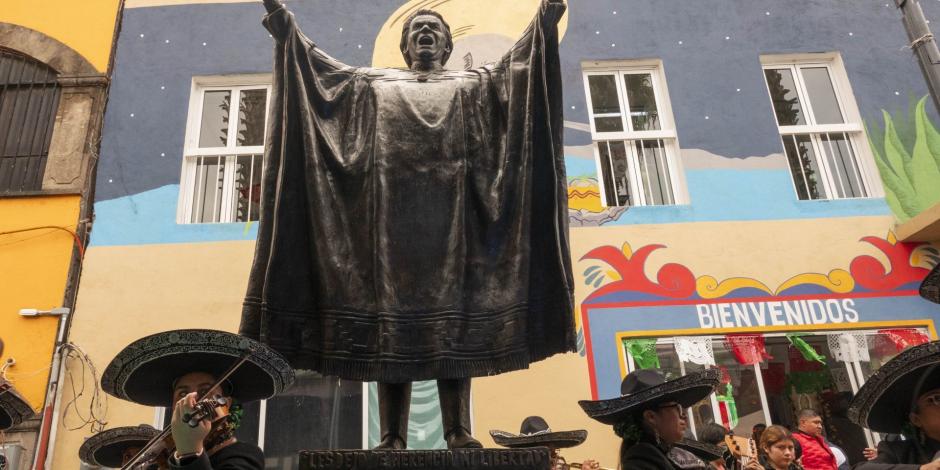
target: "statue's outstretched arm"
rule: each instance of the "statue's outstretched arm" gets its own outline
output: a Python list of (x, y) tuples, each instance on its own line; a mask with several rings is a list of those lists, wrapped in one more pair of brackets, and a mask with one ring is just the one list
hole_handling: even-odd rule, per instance
[(560, 20), (567, 8), (565, 0), (542, 0), (542, 4), (540, 8), (543, 14), (550, 23), (556, 23)]
[(284, 8), (284, 3), (280, 0), (262, 0), (264, 5), (266, 9), (269, 14), (274, 12), (279, 9)]

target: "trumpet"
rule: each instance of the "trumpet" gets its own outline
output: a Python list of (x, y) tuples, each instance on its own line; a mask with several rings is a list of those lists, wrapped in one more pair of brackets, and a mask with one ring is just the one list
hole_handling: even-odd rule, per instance
[[(583, 466), (582, 463), (576, 462), (574, 462), (566, 465), (572, 469), (576, 469), (581, 470)], [(603, 467), (598, 467), (598, 470), (615, 470)]]

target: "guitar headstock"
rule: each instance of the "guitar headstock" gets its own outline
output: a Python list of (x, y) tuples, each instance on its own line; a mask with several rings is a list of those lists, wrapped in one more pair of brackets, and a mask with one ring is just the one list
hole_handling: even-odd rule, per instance
[(736, 436), (732, 434), (725, 435), (725, 442), (728, 449), (734, 457), (739, 458), (737, 457), (757, 458), (758, 456), (756, 445), (752, 439), (744, 437)]

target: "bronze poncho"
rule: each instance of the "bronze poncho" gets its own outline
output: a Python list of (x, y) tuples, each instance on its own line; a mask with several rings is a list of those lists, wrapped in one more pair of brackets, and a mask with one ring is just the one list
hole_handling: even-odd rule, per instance
[(562, 143), (562, 100), (556, 24), (564, 5), (544, 4), (523, 37), (497, 64), (466, 71), (447, 71), (423, 76), (410, 70), (349, 67), (326, 55), (297, 29), (293, 16), (282, 9), (266, 17), (265, 24), (277, 40), (272, 115), (265, 161), (261, 217), (240, 332), (268, 344), (286, 356), (294, 367), (355, 380), (391, 382), (490, 375), (527, 367), (529, 363), (576, 348), (572, 311), (573, 287), (567, 237), (567, 195)]

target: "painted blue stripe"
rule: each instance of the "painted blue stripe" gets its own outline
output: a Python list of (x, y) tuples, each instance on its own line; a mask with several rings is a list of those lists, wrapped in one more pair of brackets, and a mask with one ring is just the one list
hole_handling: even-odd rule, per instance
[(791, 182), (789, 170), (686, 170), (686, 178), (691, 201), (690, 205), (634, 207), (630, 209), (616, 221), (608, 225), (654, 224), (717, 221), (747, 221), (890, 215), (890, 209), (883, 198), (803, 201), (798, 200)]
[(234, 223), (220, 224), (176, 224), (176, 212), (179, 190), (179, 185), (169, 185), (130, 196), (95, 203), (96, 221), (91, 237), (91, 246), (106, 246), (203, 242), (216, 241), (253, 240), (257, 237), (257, 224)]
[[(723, 221), (747, 221), (889, 215), (890, 210), (882, 198), (827, 201), (800, 201), (796, 199), (787, 170), (689, 170), (686, 174), (692, 204), (676, 206), (656, 206), (631, 208), (618, 220), (607, 225), (656, 224)], [(102, 246), (244, 240), (254, 240), (257, 230), (256, 224), (176, 224), (176, 213), (179, 185), (173, 184), (133, 195), (95, 203), (96, 222), (91, 241), (93, 245)]]

